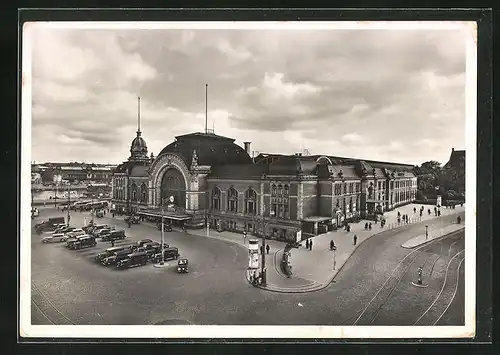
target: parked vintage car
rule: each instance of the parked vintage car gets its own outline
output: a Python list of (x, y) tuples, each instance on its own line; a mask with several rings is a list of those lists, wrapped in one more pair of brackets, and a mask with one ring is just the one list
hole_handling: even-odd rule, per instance
[(107, 233), (100, 236), (102, 241), (121, 240), (122, 240), (126, 237), (125, 232), (124, 230), (112, 230)]
[(148, 254), (145, 252), (135, 252), (128, 255), (127, 258), (123, 259), (116, 263), (116, 267), (122, 269), (129, 268), (137, 266), (143, 266), (147, 264), (148, 262)]
[[(141, 247), (136, 250), (139, 251), (143, 251), (147, 253), (149, 259), (153, 259), (156, 254), (161, 253), (161, 244), (157, 242), (153, 241), (154, 242), (147, 243), (145, 244)], [(164, 248), (168, 248), (169, 246), (164, 244)]]
[(96, 237), (100, 237), (101, 232), (103, 234), (104, 234), (115, 228), (116, 227), (114, 227), (107, 225), (100, 225), (102, 226), (97, 226), (94, 228), (92, 230), (90, 234)]
[(99, 210), (97, 211), (96, 212), (96, 217), (99, 218), (103, 218), (104, 216), (104, 210)]
[(73, 248), (73, 244), (83, 237), (87, 237), (89, 235), (80, 235), (82, 236), (74, 237), (73, 237), (66, 239), (66, 248), (72, 249)]
[(53, 234), (47, 235), (42, 238), (41, 242), (44, 243), (63, 242), (66, 240), (65, 235), (62, 233), (55, 233)]
[(188, 259), (186, 258), (181, 258), (178, 260), (178, 264), (177, 271), (179, 273), (187, 273), (189, 272), (188, 267)]
[(99, 238), (100, 238), (105, 235), (110, 233), (111, 231), (111, 229), (109, 228), (103, 228), (101, 229), (95, 230), (92, 234), (94, 237)]
[(150, 239), (143, 239), (141, 240), (140, 240), (136, 242), (136, 245), (139, 249), (139, 247), (143, 247), (146, 244), (151, 243), (154, 241)]
[(52, 217), (45, 221), (41, 222), (35, 225), (35, 229), (36, 233), (40, 234), (45, 231), (50, 230), (54, 230), (55, 228), (54, 227), (55, 225), (64, 223), (65, 221), (64, 217)]
[(74, 250), (76, 250), (89, 247), (95, 247), (97, 244), (95, 238), (91, 236), (87, 235), (79, 237), (73, 244), (72, 244), (70, 248)]
[(75, 228), (73, 227), (69, 227), (65, 224), (56, 224), (55, 226), (54, 224), (53, 230), (44, 232), (44, 233), (48, 234), (61, 233), (65, 233), (67, 228), (68, 228), (70, 232), (71, 228)]
[(88, 234), (82, 229), (74, 229), (69, 232), (64, 233), (65, 235), (65, 239), (74, 238), (83, 235)]
[(133, 250), (131, 245), (130, 248), (127, 248), (119, 251), (115, 251), (112, 255), (105, 257), (101, 260), (101, 264), (105, 266), (114, 265), (120, 261), (128, 257), (129, 254), (133, 253)]
[(128, 245), (126, 246), (120, 246), (112, 247), (107, 249), (103, 252), (99, 253), (95, 256), (95, 260), (99, 262), (101, 262), (105, 259), (112, 256), (116, 253), (118, 252), (125, 251), (132, 252), (132, 245)]
[[(163, 260), (178, 259), (179, 257), (178, 247), (169, 247), (165, 249), (164, 250), (164, 256)], [(156, 262), (158, 262), (162, 261), (162, 257), (161, 253), (162, 252), (158, 253), (153, 256), (153, 260)]]

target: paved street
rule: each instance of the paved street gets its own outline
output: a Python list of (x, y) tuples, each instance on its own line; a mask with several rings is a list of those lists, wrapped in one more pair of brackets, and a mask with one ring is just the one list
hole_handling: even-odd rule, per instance
[[(401, 246), (420, 226), (409, 225), (376, 235), (362, 243), (337, 275), (334, 283), (323, 291), (301, 294), (289, 294), (275, 293), (249, 286), (244, 277), (248, 261), (246, 248), (233, 242), (178, 232), (165, 233), (167, 243), (178, 247), (181, 254), (190, 260), (190, 273), (182, 275), (175, 273), (176, 262), (169, 262), (170, 267), (159, 269), (151, 265), (120, 271), (112, 267), (106, 268), (94, 262), (93, 257), (111, 244), (98, 241), (97, 247), (76, 251), (67, 250), (62, 244), (40, 244), (41, 235), (32, 234), (32, 324), (249, 324), (269, 324), (274, 325), (297, 324), (312, 325), (387, 324), (411, 325), (432, 305), (420, 320), (419, 325), (430, 324), (440, 318), (438, 324), (463, 324), (463, 253), (459, 253), (463, 248), (464, 233), (460, 232), (443, 240), (437, 240), (421, 249), (405, 249)], [(129, 229), (123, 221), (104, 218), (98, 222), (111, 223), (126, 230), (128, 240), (117, 244), (148, 238), (160, 240), (160, 230), (146, 225), (134, 225)], [(428, 288), (418, 288), (412, 285), (419, 265), (423, 265), (423, 280)], [(64, 215), (52, 209), (42, 209), (40, 215), (33, 223), (49, 216)], [(86, 214), (74, 212), (71, 219), (72, 225), (81, 226)], [(451, 300), (451, 305), (443, 315), (438, 318)], [(455, 216), (443, 217), (452, 221)], [(442, 286), (446, 275), (447, 283)]]

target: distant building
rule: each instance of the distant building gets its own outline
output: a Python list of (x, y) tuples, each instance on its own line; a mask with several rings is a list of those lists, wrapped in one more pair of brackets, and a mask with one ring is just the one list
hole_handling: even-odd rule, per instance
[(413, 172), (413, 165), (328, 156), (261, 154), (252, 159), (250, 155), (250, 142), (245, 142), (243, 148), (234, 143), (234, 139), (210, 133), (194, 133), (178, 136), (156, 156), (148, 157), (146, 144), (138, 128), (137, 137), (132, 141), (129, 159), (117, 167), (113, 176), (113, 203), (127, 211), (158, 219), (163, 215), (167, 221), (184, 225), (191, 228), (201, 228), (208, 222), (213, 228), (241, 232), (245, 230), (258, 235), (263, 234), (281, 240), (294, 240), (298, 230), (302, 230), (304, 236), (316, 235), (357, 217), (372, 218), (377, 214), (414, 201), (416, 197), (417, 179)]
[(42, 164), (32, 165), (32, 173), (36, 173), (40, 174), (41, 182), (47, 184), (52, 184), (54, 180), (54, 175), (60, 175), (62, 180), (72, 183), (76, 182), (89, 183), (93, 182), (102, 183), (110, 183), (112, 176), (112, 170), (116, 167), (112, 165), (96, 164), (74, 163), (46, 163)]
[[(446, 192), (451, 190), (455, 192), (456, 194), (461, 195), (465, 195), (465, 171), (466, 157), (465, 150), (455, 150), (453, 147), (452, 149), (449, 160), (443, 167), (443, 172), (441, 180), (442, 189)], [(454, 196), (450, 196), (451, 199)]]

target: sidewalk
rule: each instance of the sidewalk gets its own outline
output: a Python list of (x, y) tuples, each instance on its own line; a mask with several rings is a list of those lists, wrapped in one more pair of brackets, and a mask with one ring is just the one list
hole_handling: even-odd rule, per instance
[(465, 223), (457, 224), (459, 223), (453, 223), (455, 224), (448, 225), (438, 230), (429, 230), (427, 239), (425, 233), (422, 234), (407, 241), (401, 245), (404, 248), (411, 249), (416, 247), (427, 243), (433, 240), (442, 236), (459, 230), (465, 228)]
[[(364, 227), (366, 222), (370, 223), (370, 221), (363, 220), (358, 223), (352, 223), (350, 232), (341, 229), (316, 236), (310, 239), (313, 243), (312, 251), (305, 250), (305, 240), (301, 242), (302, 246), (297, 249), (292, 249), (290, 259), (293, 273), (292, 278), (297, 278), (308, 281), (323, 285), (315, 290), (326, 287), (334, 278), (339, 270), (362, 242), (374, 235), (384, 231), (401, 227), (406, 226), (406, 223), (397, 224), (397, 214), (398, 210), (402, 214), (408, 214), (410, 224), (438, 218), (434, 215), (433, 206), (424, 206), (425, 212), (421, 218), (419, 216), (419, 210), (421, 205), (410, 204), (385, 213), (386, 224), (383, 229), (379, 224), (372, 223), (372, 230), (365, 230)], [(452, 209), (441, 208), (441, 217), (462, 212), (465, 210), (465, 206)], [(337, 248), (335, 255), (335, 269), (334, 266), (334, 254), (330, 249), (329, 243), (333, 240)], [(357, 235), (357, 243), (353, 246), (353, 236)], [(427, 208), (431, 208), (432, 214), (428, 216)], [(442, 228), (452, 228), (449, 225)], [(416, 213), (413, 212), (413, 208), (417, 209)], [(440, 236), (445, 233), (439, 233)], [(456, 228), (456, 224), (452, 227)], [(307, 291), (314, 291), (310, 289)]]

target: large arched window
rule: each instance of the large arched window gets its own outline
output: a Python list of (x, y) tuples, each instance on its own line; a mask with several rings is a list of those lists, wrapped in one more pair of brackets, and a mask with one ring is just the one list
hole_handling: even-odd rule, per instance
[(245, 213), (254, 215), (256, 214), (257, 206), (257, 195), (255, 191), (250, 187), (245, 193)]
[(141, 201), (142, 203), (146, 203), (147, 201), (147, 188), (145, 184), (143, 183), (141, 186)]
[(131, 196), (132, 201), (137, 201), (137, 185), (134, 183), (132, 183), (131, 188), (131, 192), (132, 194), (131, 193), (132, 198)]
[(219, 187), (215, 186), (212, 190), (211, 197), (212, 205), (212, 209), (215, 210), (220, 210), (221, 202), (221, 191)]
[(228, 211), (233, 212), (237, 212), (238, 210), (238, 193), (232, 186), (228, 191)]

